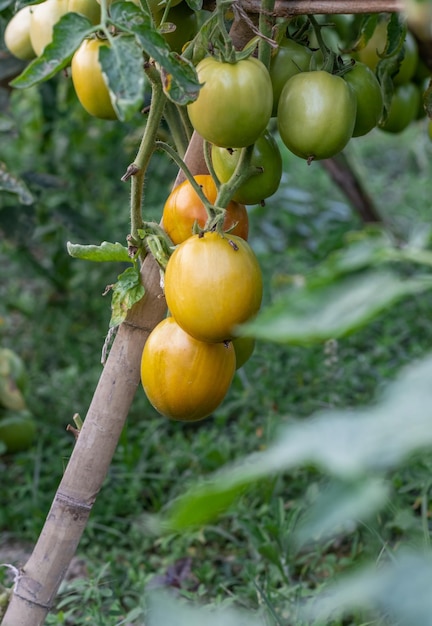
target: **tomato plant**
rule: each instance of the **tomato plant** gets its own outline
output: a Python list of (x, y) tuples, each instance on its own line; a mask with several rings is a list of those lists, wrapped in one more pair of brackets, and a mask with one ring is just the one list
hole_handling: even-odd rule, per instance
[(236, 360), (234, 348), (231, 342), (221, 343), (207, 343), (195, 339), (185, 332), (172, 317), (168, 317), (157, 325), (149, 335), (142, 354), (141, 365), (141, 379), (144, 390), (149, 400), (156, 410), (170, 419), (184, 421), (197, 421), (211, 414), (223, 400), (231, 384), (235, 370)]
[(178, 246), (168, 261), (165, 276), (165, 293), (167, 305), (172, 315), (184, 330), (199, 340), (211, 342), (218, 342), (233, 338), (235, 326), (246, 321), (258, 312), (262, 297), (262, 275), (257, 259), (247, 242), (236, 236), (230, 235), (222, 236), (216, 232), (205, 232), (202, 236), (194, 235)]
[(100, 7), (96, 0), (43, 0), (45, 1), (31, 7), (30, 40), (36, 55), (40, 56), (48, 44), (52, 41), (53, 29), (54, 25), (59, 21), (62, 16), (69, 12), (74, 12), (79, 13), (87, 17), (92, 23), (97, 24), (100, 18)]
[(382, 130), (393, 133), (397, 133), (401, 132), (407, 128), (411, 122), (415, 120), (418, 114), (421, 99), (420, 95), (420, 91), (417, 85), (410, 82), (396, 87), (392, 98), (387, 118), (379, 127)]
[(333, 75), (325, 71), (320, 70), (299, 73), (290, 78), (283, 89), (280, 98), (277, 119), (280, 136), (287, 147), (296, 155), (309, 161), (328, 158), (336, 154), (343, 149), (352, 136), (356, 118), (356, 97), (353, 91), (345, 80), (339, 76)]
[[(251, 166), (257, 168), (257, 173), (252, 174), (249, 179), (238, 188), (233, 195), (233, 199), (247, 205), (256, 204), (273, 195), (279, 187), (282, 174), (282, 158), (277, 143), (271, 134), (267, 131), (257, 139), (254, 145), (251, 160)], [(212, 163), (217, 177), (222, 183), (226, 183), (232, 176), (239, 160), (241, 150), (236, 148), (228, 149), (213, 145), (211, 152)]]
[(30, 36), (31, 9), (28, 5), (18, 11), (7, 24), (4, 34), (4, 42), (9, 51), (17, 58), (23, 60), (29, 60), (33, 58), (35, 54), (31, 41)]
[(252, 145), (265, 130), (270, 119), (272, 108), (272, 87), (269, 74), (265, 66), (257, 59), (252, 57), (233, 63), (221, 62), (212, 57), (205, 57), (197, 66), (198, 79), (203, 85), (196, 100), (188, 105), (189, 118), (193, 126), (200, 135), (209, 142), (225, 148), (236, 148)]
[(309, 70), (309, 67), (312, 56), (312, 51), (305, 46), (291, 39), (285, 37), (280, 43), (278, 48), (271, 60), (269, 71), (272, 84), (273, 96), (273, 105), (272, 116), (276, 116), (280, 95), (284, 86), (289, 78), (297, 73)]
[[(162, 218), (163, 227), (174, 244), (182, 243), (193, 234), (193, 227), (196, 221), (200, 227), (204, 228), (208, 216), (205, 208), (201, 200), (189, 181), (185, 180), (172, 191), (165, 202)], [(248, 236), (249, 219), (245, 206), (236, 202), (231, 201), (226, 208), (226, 212), (223, 224), (223, 229), (246, 240)], [(216, 201), (217, 191), (215, 183), (210, 175), (198, 175), (193, 177), (201, 187), (204, 194), (212, 205)]]
[[(167, 23), (171, 23), (175, 26), (175, 30), (163, 33), (164, 38), (170, 46), (172, 50), (181, 53), (184, 45), (196, 35), (198, 28), (198, 21), (196, 12), (190, 9), (185, 2), (181, 2), (181, 3), (170, 8), (166, 20)], [(156, 18), (158, 24), (163, 16), (160, 12)]]
[(343, 76), (353, 90), (356, 96), (357, 104), (355, 123), (353, 133), (354, 137), (364, 135), (371, 131), (378, 123), (381, 117), (383, 110), (383, 98), (381, 88), (374, 72), (365, 63), (357, 62), (351, 70)]
[(109, 44), (104, 40), (95, 38), (84, 40), (72, 58), (71, 67), (71, 74), (72, 80), (76, 94), (83, 108), (90, 114), (99, 118), (113, 120), (118, 118), (112, 105), (108, 87), (103, 76), (101, 67), (99, 61), (99, 51), (102, 46), (106, 46)]

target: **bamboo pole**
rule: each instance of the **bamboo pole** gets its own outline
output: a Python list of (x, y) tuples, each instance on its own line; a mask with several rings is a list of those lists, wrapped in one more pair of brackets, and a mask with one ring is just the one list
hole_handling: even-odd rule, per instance
[[(404, 12), (405, 0), (276, 0), (272, 14), (276, 17), (283, 17), (307, 14), (360, 14), (388, 12)], [(261, 4), (260, 0), (241, 0), (242, 8), (249, 13), (261, 13)]]

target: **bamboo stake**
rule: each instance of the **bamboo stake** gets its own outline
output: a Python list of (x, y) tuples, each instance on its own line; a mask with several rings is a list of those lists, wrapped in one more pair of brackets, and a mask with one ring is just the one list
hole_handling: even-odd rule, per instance
[[(404, 0), (276, 0), (272, 14), (277, 17), (283, 17), (307, 14), (360, 14), (388, 12), (403, 12), (405, 4)], [(241, 0), (242, 8), (249, 13), (261, 13), (261, 4), (260, 0)]]

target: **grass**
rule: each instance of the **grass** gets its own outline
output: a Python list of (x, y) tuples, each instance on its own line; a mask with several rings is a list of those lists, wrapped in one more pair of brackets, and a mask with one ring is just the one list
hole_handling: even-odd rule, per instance
[[(254, 609), (267, 605), (270, 623), (295, 623), (295, 599), (314, 592), (337, 574), (369, 557), (376, 560), (403, 541), (423, 543), (429, 536), (430, 458), (426, 455), (407, 464), (391, 476), (396, 495), (380, 515), (347, 535), (295, 554), (287, 540), (326, 478), (309, 466), (264, 482), (247, 492), (218, 523), (188, 534), (156, 538), (148, 533), (145, 514), (158, 511), (195, 479), (268, 444), (279, 426), (296, 416), (305, 418), (323, 407), (359, 406), (369, 403), (402, 366), (430, 350), (432, 334), (431, 296), (424, 295), (405, 301), (348, 339), (306, 349), (258, 342), (254, 356), (236, 377), (225, 402), (209, 420), (195, 424), (171, 423), (157, 415), (141, 392), (137, 394), (107, 477), (79, 547), (88, 574), (62, 583), (56, 608), (46, 624), (102, 625), (143, 624), (146, 587), (168, 586), (184, 596), (221, 605), (234, 604)], [(64, 428), (76, 411), (84, 416), (101, 369), (99, 358), (109, 318), (109, 303), (99, 295), (121, 270), (68, 259), (65, 249), (66, 240), (93, 243), (106, 240), (122, 240), (127, 232), (128, 189), (117, 182), (131, 157), (135, 128), (129, 128), (126, 141), (117, 128), (86, 120), (73, 108), (71, 118), (59, 115), (44, 146), (32, 141), (41, 125), (40, 109), (23, 99), (15, 116), (29, 121), (18, 137), (19, 158), (8, 148), (19, 172), (24, 172), (37, 198), (36, 204), (20, 210), (9, 197), (0, 207), (0, 227), (7, 235), (0, 245), (0, 260), (8, 275), (0, 287), (0, 342), (25, 357), (30, 376), (28, 403), (38, 420), (38, 438), (31, 451), (0, 459), (0, 472), (8, 478), (0, 483), (0, 527), (5, 542), (14, 540), (30, 546), (36, 541), (74, 442)], [(263, 206), (251, 208), (251, 243), (259, 256), (265, 278), (265, 302), (271, 301), (291, 274), (306, 272), (342, 244), (345, 234), (363, 225), (317, 163), (310, 165), (284, 152), (284, 181), (278, 193)], [(431, 184), (429, 169), (432, 145), (427, 143), (425, 127), (421, 122), (398, 137), (377, 132), (351, 143), (349, 154), (380, 209), (399, 229), (413, 231), (421, 223), (429, 223)], [(147, 189), (151, 218), (159, 216), (173, 168), (157, 159)], [(353, 616), (352, 624), (362, 624), (361, 616)], [(64, 108), (68, 95), (59, 94)], [(49, 187), (42, 175), (53, 177)], [(68, 183), (52, 187), (54, 180)], [(65, 137), (72, 136), (66, 149)]]

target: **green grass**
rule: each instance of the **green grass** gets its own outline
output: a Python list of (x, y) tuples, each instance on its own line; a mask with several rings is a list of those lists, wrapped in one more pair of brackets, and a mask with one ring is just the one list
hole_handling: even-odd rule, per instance
[[(367, 405), (402, 366), (430, 350), (432, 336), (431, 295), (422, 295), (398, 304), (365, 329), (344, 340), (310, 348), (281, 346), (258, 342), (254, 356), (236, 377), (226, 400), (210, 419), (192, 425), (169, 422), (157, 415), (141, 391), (137, 395), (103, 488), (98, 498), (78, 551), (87, 564), (88, 576), (62, 584), (56, 613), (50, 615), (47, 624), (143, 624), (146, 585), (168, 584), (194, 600), (253, 608), (266, 605), (282, 624), (295, 624), (295, 601), (314, 592), (339, 573), (368, 558), (377, 560), (402, 542), (423, 542), (428, 524), (431, 458), (425, 455), (406, 464), (391, 476), (396, 498), (376, 517), (346, 536), (295, 553), (287, 540), (326, 478), (309, 467), (261, 483), (241, 497), (232, 510), (215, 524), (192, 533), (157, 538), (149, 534), (145, 514), (158, 512), (193, 481), (250, 452), (266, 448), (280, 426), (294, 416), (304, 418), (325, 407)], [(0, 227), (7, 236), (0, 245), (0, 260), (7, 279), (0, 287), (1, 344), (15, 349), (26, 361), (30, 376), (28, 403), (38, 420), (38, 438), (31, 451), (0, 459), (0, 473), (8, 478), (0, 483), (0, 528), (5, 541), (13, 539), (32, 545), (37, 538), (73, 446), (73, 437), (64, 429), (76, 411), (84, 416), (101, 370), (100, 353), (109, 320), (109, 301), (100, 294), (122, 269), (68, 259), (65, 248), (66, 240), (95, 244), (105, 239), (123, 241), (128, 229), (128, 188), (117, 183), (134, 151), (132, 138), (138, 129), (130, 128), (127, 140), (112, 126), (104, 138), (105, 126), (96, 122), (87, 125), (74, 109), (71, 119), (59, 117), (44, 147), (30, 143), (42, 121), (23, 102), (16, 116), (30, 119), (26, 138), (20, 133), (21, 160), (15, 161), (18, 173), (38, 162), (38, 173), (70, 181), (65, 187), (44, 187), (26, 174), (39, 199), (35, 205), (22, 209), (9, 197), (0, 204)], [(262, 207), (251, 208), (251, 243), (259, 256), (265, 278), (265, 302), (271, 302), (290, 275), (309, 270), (342, 244), (347, 233), (363, 226), (318, 163), (307, 164), (284, 152), (285, 172), (281, 190)], [(411, 231), (421, 223), (429, 223), (432, 188), (429, 164), (432, 153), (423, 122), (396, 137), (377, 132), (351, 143), (349, 153), (381, 212), (404, 232)], [(155, 162), (148, 186), (150, 217), (159, 216), (173, 168), (160, 159)], [(190, 569), (169, 578), (166, 573), (182, 559), (190, 559)], [(66, 151), (63, 145), (70, 133), (73, 138)], [(362, 624), (360, 617), (353, 616), (352, 624)]]

